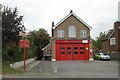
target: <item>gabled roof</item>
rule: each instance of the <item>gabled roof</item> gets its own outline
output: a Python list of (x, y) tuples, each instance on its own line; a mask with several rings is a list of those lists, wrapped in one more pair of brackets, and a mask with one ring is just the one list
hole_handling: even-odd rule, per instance
[(107, 34), (106, 35), (102, 40), (105, 40), (110, 39), (110, 38), (113, 34), (115, 31), (116, 30), (109, 30)]
[(51, 45), (51, 41), (48, 45), (41, 49), (43, 50), (50, 46)]
[(55, 25), (53, 28), (54, 29), (62, 23), (71, 16), (73, 16), (81, 22), (87, 27), (90, 29), (92, 29), (92, 27), (91, 27), (80, 18), (74, 13), (71, 11), (68, 15)]
[(113, 30), (108, 38), (109, 40), (113, 34), (115, 31), (116, 30)]

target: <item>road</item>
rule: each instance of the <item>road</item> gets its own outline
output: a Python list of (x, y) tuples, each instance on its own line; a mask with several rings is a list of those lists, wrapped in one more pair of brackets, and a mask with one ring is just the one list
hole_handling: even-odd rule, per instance
[(36, 67), (32, 68), (29, 72), (20, 74), (5, 75), (2, 77), (15, 78), (22, 78), (20, 77), (25, 78), (118, 78), (118, 62), (116, 61), (100, 61), (94, 60), (96, 61), (54, 61), (56, 62), (48, 61), (41, 61)]

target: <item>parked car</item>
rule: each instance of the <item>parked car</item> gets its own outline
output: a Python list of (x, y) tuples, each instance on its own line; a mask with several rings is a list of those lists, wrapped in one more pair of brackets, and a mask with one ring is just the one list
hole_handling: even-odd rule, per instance
[(110, 60), (110, 56), (108, 54), (104, 53), (96, 53), (94, 56), (94, 60)]

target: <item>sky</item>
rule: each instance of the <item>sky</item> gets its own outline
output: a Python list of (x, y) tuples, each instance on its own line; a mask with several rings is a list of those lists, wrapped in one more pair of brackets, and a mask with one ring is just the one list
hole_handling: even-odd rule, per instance
[(9, 7), (13, 8), (17, 7), (19, 12), (19, 15), (23, 15), (24, 16), (24, 20), (23, 21), (25, 26), (27, 30), (27, 31), (38, 30), (39, 28), (43, 28), (48, 31), (48, 32), (51, 36), (51, 32), (52, 22), (54, 22), (56, 24), (66, 16), (70, 13), (70, 10), (74, 10), (72, 11), (78, 16), (85, 22), (90, 26), (92, 27), (91, 32), (91, 37), (95, 39), (99, 34), (100, 32), (109, 31), (107, 30), (112, 29), (115, 21), (118, 20), (118, 3), (120, 0), (0, 0), (0, 3), (5, 6), (9, 6)]

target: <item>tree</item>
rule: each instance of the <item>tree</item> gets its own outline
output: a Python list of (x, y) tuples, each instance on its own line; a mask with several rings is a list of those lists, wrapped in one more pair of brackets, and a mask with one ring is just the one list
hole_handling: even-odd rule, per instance
[(93, 45), (97, 52), (101, 50), (102, 48), (102, 41), (105, 36), (105, 32), (101, 32), (97, 38), (96, 36), (96, 40), (93, 40)]
[(19, 33), (19, 31), (24, 31), (25, 29), (25, 28), (22, 22), (23, 20), (23, 16), (20, 15), (19, 17), (17, 8), (14, 8), (12, 11), (12, 9), (8, 7), (4, 7), (3, 9), (2, 20), (2, 34), (3, 48), (6, 47), (7, 47), (11, 48), (11, 44), (15, 43), (15, 45), (18, 45), (19, 39), (20, 39), (18, 35)]
[(20, 37), (17, 35), (19, 35), (19, 31), (24, 31), (25, 29), (25, 28), (22, 21), (23, 21), (23, 16), (19, 15), (18, 16), (18, 12), (17, 8), (15, 8), (12, 10), (11, 8), (3, 6), (5, 7), (3, 7), (2, 22), (2, 51), (3, 63), (8, 61), (9, 62), (15, 62), (21, 60), (19, 59), (23, 57), (19, 57), (21, 56), (20, 50), (18, 44)]
[(38, 31), (34, 31), (30, 32), (30, 36), (32, 37), (32, 40), (34, 40), (34, 45), (37, 46), (37, 59), (42, 59), (43, 57), (42, 48), (43, 48), (48, 44), (50, 43), (50, 37), (46, 30), (44, 29), (39, 29)]

